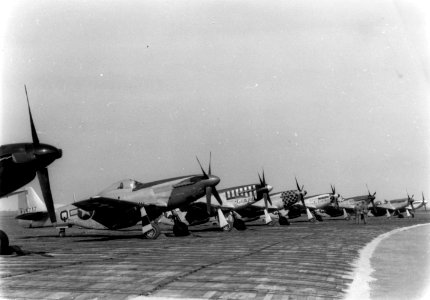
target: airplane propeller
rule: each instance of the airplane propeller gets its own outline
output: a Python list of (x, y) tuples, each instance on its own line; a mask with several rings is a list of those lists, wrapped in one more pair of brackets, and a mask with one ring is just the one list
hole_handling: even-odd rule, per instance
[(426, 210), (426, 203), (428, 202), (425, 201), (423, 191), (422, 193), (423, 205), (426, 212), (427, 208)]
[(371, 194), (367, 184), (366, 183), (366, 187), (368, 191), (368, 198), (372, 204), (372, 209), (375, 214), (376, 214), (376, 209), (374, 201), (375, 199), (376, 191), (372, 194)]
[(266, 183), (264, 171), (264, 169), (262, 173), (263, 178), (261, 178), (259, 172), (258, 174), (261, 188), (258, 189), (259, 192), (263, 193), (263, 195), (266, 211), (268, 208), (268, 204), (272, 205), (272, 202), (270, 197), (269, 194), (270, 191), (267, 184)]
[[(208, 214), (210, 214), (211, 208), (211, 196), (213, 195), (221, 206), (223, 203), (220, 197), (218, 192), (215, 187), (216, 186), (207, 186), (206, 189), (207, 210)], [(205, 179), (210, 179), (212, 174), (211, 173), (211, 152), (210, 154), (210, 158), (208, 170), (208, 174), (205, 172), (197, 156), (196, 157)]]
[(413, 200), (414, 195), (411, 196), (411, 198), (407, 192), (408, 200), (408, 201), (411, 206), (414, 213), (415, 213), (415, 209), (413, 204), (414, 200), (414, 198)]
[(298, 192), (299, 190), (300, 200), (302, 204), (306, 211), (307, 208), (304, 200), (304, 197), (307, 193), (308, 192), (304, 190), (304, 185), (302, 185), (301, 189), (299, 185), (299, 184), (296, 177), (295, 176), (296, 185)]
[(338, 201), (339, 195), (337, 195), (335, 190), (335, 186), (331, 185), (332, 194), (331, 199), (334, 200), (334, 201), (336, 208), (339, 208), (339, 204)]
[[(55, 226), (56, 222), (56, 217), (52, 194), (50, 186), (49, 179), (48, 169), (45, 167), (36, 171), (41, 188), (43, 196), (44, 201), (52, 224)], [(31, 130), (33, 143), (35, 149), (41, 145), (38, 138), (37, 133), (32, 116), (26, 87), (24, 84), (27, 101), (30, 119)], [(62, 153), (60, 149), (56, 149), (57, 153), (56, 154), (57, 158), (61, 157)], [(37, 152), (35, 153), (28, 153), (28, 157), (37, 157)]]

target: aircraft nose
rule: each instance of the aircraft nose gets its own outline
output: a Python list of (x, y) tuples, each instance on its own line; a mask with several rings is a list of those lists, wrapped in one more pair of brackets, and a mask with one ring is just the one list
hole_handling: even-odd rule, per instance
[(208, 179), (207, 180), (208, 185), (212, 186), (216, 186), (220, 181), (220, 178), (214, 175), (210, 175)]
[(50, 145), (45, 144), (41, 144), (35, 147), (35, 154), (40, 157), (49, 157), (55, 159), (61, 158), (62, 156), (62, 150)]

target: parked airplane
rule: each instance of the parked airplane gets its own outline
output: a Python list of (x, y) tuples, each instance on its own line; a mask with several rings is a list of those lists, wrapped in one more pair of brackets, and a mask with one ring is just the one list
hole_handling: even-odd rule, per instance
[(290, 216), (295, 216), (297, 208), (295, 204), (299, 202), (304, 203), (304, 196), (308, 193), (304, 190), (304, 186), (300, 187), (296, 178), (296, 182), (297, 190), (289, 190), (276, 193), (270, 195), (271, 202), (268, 208), (262, 200), (256, 202), (242, 209), (237, 211), (245, 222), (252, 221), (264, 216), (264, 222), (268, 225), (273, 224), (272, 216), (277, 216), (280, 225), (290, 225), (289, 220)]
[[(159, 217), (165, 212), (188, 205), (205, 195), (207, 199), (207, 206), (211, 206), (211, 194), (220, 203), (222, 203), (215, 186), (221, 181), (218, 177), (211, 174), (210, 163), (208, 174), (204, 171), (199, 162), (203, 175), (191, 175), (172, 178), (147, 183), (143, 183), (130, 179), (122, 180), (111, 185), (95, 196), (89, 199), (78, 201), (60, 208), (56, 211), (61, 227), (60, 236), (64, 236), (66, 227), (75, 225), (86, 228), (101, 229), (120, 229), (132, 226), (142, 221), (142, 232), (146, 238), (155, 239), (161, 234), (158, 224)], [(39, 211), (23, 212), (16, 219), (31, 221), (33, 225), (46, 222), (46, 214), (43, 220)], [(176, 219), (173, 229), (175, 235), (185, 235), (189, 234), (187, 225)]]
[(372, 215), (377, 216), (381, 216), (386, 215), (384, 216), (390, 217), (397, 214), (400, 219), (404, 217), (402, 213), (406, 212), (407, 217), (412, 216), (413, 218), (414, 214), (415, 208), (413, 204), (415, 200), (413, 198), (413, 194), (411, 198), (408, 193), (407, 198), (396, 199), (392, 200), (387, 200), (374, 202), (372, 209)]
[[(24, 86), (26, 95), (29, 113), (32, 137), (33, 143), (22, 143), (8, 144), (0, 146), (0, 197), (10, 196), (16, 190), (33, 180), (37, 174), (45, 202), (52, 224), (56, 225), (56, 219), (50, 186), (47, 166), (57, 159), (61, 158), (62, 154), (62, 150), (50, 145), (40, 143), (37, 135), (30, 108), (26, 86)], [(0, 254), (5, 254), (10, 252), (7, 234), (0, 230)]]
[(202, 198), (180, 209), (167, 214), (167, 219), (163, 218), (163, 223), (169, 224), (176, 218), (183, 220), (191, 226), (209, 222), (211, 217), (216, 217), (219, 227), (227, 232), (233, 227), (239, 230), (245, 230), (246, 226), (240, 215), (236, 212), (252, 204), (259, 200), (264, 201), (266, 205), (271, 204), (270, 196), (267, 194), (272, 190), (272, 186), (266, 184), (265, 176), (263, 170), (263, 178), (259, 176), (260, 184), (251, 184), (232, 187), (220, 190), (219, 193), (222, 204), (214, 203), (211, 204), (211, 209), (207, 212), (206, 205), (206, 200)]
[(351, 215), (355, 215), (355, 208), (357, 204), (364, 200), (367, 204), (374, 203), (376, 192), (372, 195), (368, 189), (368, 195), (357, 196), (346, 198), (340, 197), (338, 200), (338, 207), (332, 205), (328, 206), (324, 209), (324, 213), (328, 214), (331, 217), (338, 217), (343, 216), (347, 220), (349, 220)]
[(296, 203), (292, 210), (291, 210), (289, 214), (289, 218), (295, 218), (300, 216), (304, 212), (305, 212), (309, 221), (314, 222), (315, 220), (322, 221), (322, 217), (319, 213), (320, 210), (324, 210), (328, 208), (333, 205), (335, 207), (339, 207), (338, 200), (341, 197), (340, 194), (337, 194), (334, 186), (331, 186), (332, 193), (321, 194), (305, 197), (304, 201)]

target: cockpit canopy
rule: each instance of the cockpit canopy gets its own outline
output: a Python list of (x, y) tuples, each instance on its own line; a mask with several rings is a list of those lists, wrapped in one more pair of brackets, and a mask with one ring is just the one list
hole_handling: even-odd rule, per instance
[(98, 194), (103, 194), (108, 193), (112, 191), (119, 190), (127, 190), (132, 191), (137, 187), (135, 186), (141, 185), (141, 183), (135, 180), (131, 179), (124, 179), (113, 184), (106, 188)]

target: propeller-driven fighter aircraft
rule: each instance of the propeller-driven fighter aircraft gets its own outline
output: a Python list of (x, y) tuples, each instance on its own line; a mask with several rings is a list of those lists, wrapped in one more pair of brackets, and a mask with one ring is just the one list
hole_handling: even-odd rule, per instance
[[(63, 226), (59, 236), (65, 236), (65, 227), (75, 225), (86, 228), (99, 229), (121, 229), (136, 225), (140, 220), (142, 225), (142, 232), (145, 237), (151, 239), (156, 239), (160, 233), (158, 222), (159, 217), (165, 212), (186, 206), (205, 195), (207, 196), (207, 206), (211, 205), (211, 195), (218, 199), (219, 195), (215, 187), (220, 181), (218, 177), (211, 174), (211, 168), (209, 163), (209, 170), (208, 174), (201, 168), (203, 175), (190, 175), (144, 183), (131, 179), (122, 180), (113, 184), (89, 199), (75, 202), (57, 209), (56, 213), (59, 219), (59, 225)], [(31, 221), (35, 224), (43, 223), (40, 212), (32, 211), (19, 215), (17, 219)], [(175, 218), (173, 231), (177, 236), (189, 234), (187, 225)]]
[[(168, 218), (179, 218), (184, 219), (190, 226), (209, 222), (211, 217), (216, 217), (220, 228), (226, 231), (230, 231), (233, 227), (239, 230), (245, 230), (246, 226), (240, 215), (237, 212), (259, 200), (264, 201), (267, 206), (270, 201), (269, 193), (272, 189), (272, 187), (266, 183), (264, 172), (262, 179), (259, 174), (260, 184), (251, 184), (232, 187), (220, 190), (219, 194), (221, 202), (217, 203), (212, 203), (209, 210), (207, 210), (206, 200), (202, 198), (179, 210), (174, 211), (168, 215)], [(168, 220), (164, 220), (165, 223), (169, 223)]]
[[(55, 211), (50, 186), (47, 166), (57, 159), (61, 158), (62, 154), (62, 150), (47, 144), (40, 143), (35, 127), (32, 116), (29, 103), (27, 90), (24, 85), (29, 113), (32, 137), (33, 143), (22, 143), (8, 144), (0, 146), (0, 197), (10, 196), (15, 191), (26, 184), (30, 182), (35, 178), (37, 174), (49, 216), (52, 223), (55, 227), (56, 221)], [(8, 238), (6, 234), (0, 230), (0, 253), (2, 254), (9, 251)]]
[(294, 205), (293, 209), (291, 209), (289, 214), (289, 218), (293, 218), (300, 217), (301, 213), (305, 212), (309, 221), (314, 222), (315, 220), (322, 221), (322, 216), (318, 213), (320, 210), (324, 210), (333, 205), (338, 208), (338, 200), (341, 196), (337, 194), (334, 186), (331, 185), (332, 193), (321, 194), (305, 197), (303, 201), (299, 202)]
[(243, 221), (252, 221), (264, 216), (264, 222), (268, 225), (273, 224), (272, 218), (270, 214), (278, 216), (279, 224), (282, 225), (288, 225), (290, 224), (288, 219), (292, 216), (295, 217), (296, 209), (295, 204), (301, 201), (303, 204), (304, 196), (308, 193), (304, 190), (304, 186), (300, 187), (297, 180), (295, 178), (296, 182), (297, 190), (289, 190), (275, 193), (268, 196), (268, 200), (270, 200), (269, 206), (262, 200), (256, 202), (241, 210), (237, 211), (242, 217)]
[(340, 197), (338, 200), (338, 207), (332, 205), (325, 208), (323, 211), (331, 217), (338, 217), (343, 216), (347, 220), (349, 220), (351, 215), (355, 215), (355, 209), (356, 205), (362, 201), (366, 201), (367, 205), (372, 203), (372, 207), (374, 207), (373, 203), (374, 203), (376, 192), (372, 194), (370, 192), (368, 188), (368, 195), (357, 196), (346, 198)]
[(372, 214), (375, 216), (381, 216), (386, 215), (388, 218), (396, 214), (400, 219), (404, 217), (402, 213), (405, 212), (407, 217), (414, 216), (415, 211), (414, 202), (415, 200), (413, 199), (414, 195), (410, 196), (407, 193), (407, 198), (396, 199), (392, 200), (376, 201), (372, 208)]

